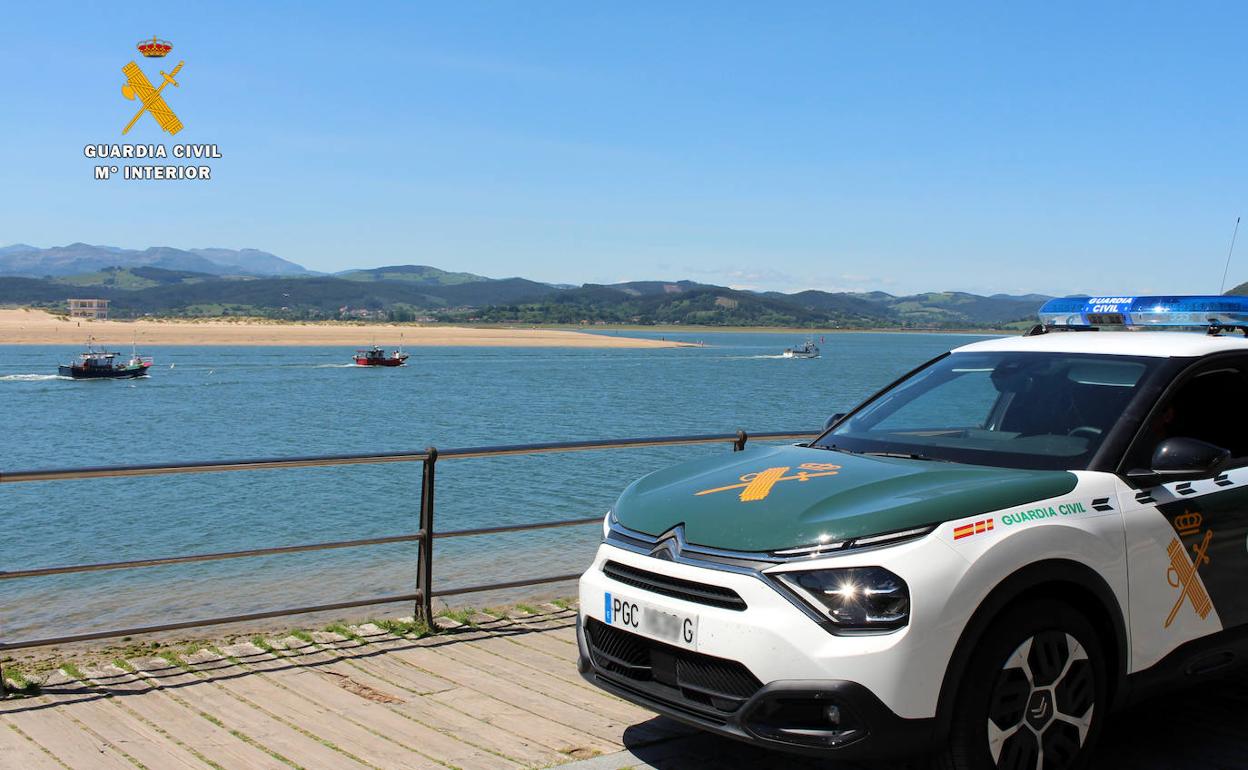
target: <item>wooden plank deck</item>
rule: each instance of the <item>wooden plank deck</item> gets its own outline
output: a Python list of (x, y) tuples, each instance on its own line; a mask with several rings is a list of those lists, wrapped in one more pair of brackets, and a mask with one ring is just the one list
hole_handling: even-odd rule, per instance
[(46, 682), (38, 696), (0, 701), (0, 768), (264, 768), (451, 768), (493, 770), (551, 766), (622, 750), (627, 729), (641, 742), (662, 740), (689, 732), (587, 685), (575, 672), (575, 612), (544, 604), (542, 614), (501, 619), (477, 615), (480, 625), (420, 640), (396, 636), (370, 625), (351, 627), (358, 637), (315, 631), (311, 641), (293, 636), (203, 649), (189, 655), (133, 658), (77, 667), (78, 679), (59, 672)]
[[(464, 770), (507, 770), (573, 763), (588, 770), (630, 767), (683, 768), (822, 768), (847, 767), (761, 751), (693, 731), (612, 697), (583, 682), (575, 671), (574, 612), (546, 605), (540, 615), (502, 620), (482, 617), (482, 625), (420, 640), (395, 636), (373, 626), (352, 627), (358, 639), (327, 633), (204, 649), (187, 656), (133, 658), (77, 668), (83, 678), (55, 675), (36, 697), (0, 701), (0, 768), (230, 769), (353, 768), (460, 768)], [(1248, 679), (1240, 676), (1210, 691), (1178, 696), (1161, 704), (1146, 704), (1111, 721), (1098, 767), (1243, 767), (1248, 758)], [(1158, 721), (1168, 725), (1164, 735), (1157, 734)]]

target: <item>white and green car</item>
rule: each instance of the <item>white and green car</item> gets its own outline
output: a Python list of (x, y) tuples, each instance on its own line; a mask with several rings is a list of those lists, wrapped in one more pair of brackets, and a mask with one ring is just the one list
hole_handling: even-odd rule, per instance
[[(580, 669), (589, 681), (621, 697), (709, 731), (779, 749), (857, 759), (932, 754), (938, 767), (1048, 769), (1084, 767), (1109, 712), (1161, 686), (1219, 676), (1248, 657), (1248, 338), (1248, 298), (1101, 297), (1050, 301), (1041, 311), (1042, 324), (1025, 335), (968, 344), (923, 365), (843, 416), (809, 445), (755, 448), (663, 469), (629, 485), (607, 516), (604, 541), (580, 583)], [(1135, 331), (1139, 326), (1208, 325), (1206, 332)]]

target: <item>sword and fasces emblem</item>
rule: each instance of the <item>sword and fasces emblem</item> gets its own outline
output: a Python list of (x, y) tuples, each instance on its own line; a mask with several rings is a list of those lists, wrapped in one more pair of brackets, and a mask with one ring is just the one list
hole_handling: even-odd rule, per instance
[(164, 81), (158, 88), (154, 88), (142, 70), (133, 61), (121, 68), (128, 81), (122, 87), (122, 94), (129, 100), (139, 99), (143, 105), (123, 130), (123, 135), (127, 133), (145, 112), (150, 113), (164, 131), (175, 136), (184, 126), (175, 113), (170, 109), (161, 95), (163, 88), (169, 84), (180, 87), (174, 79), (183, 66), (184, 62), (179, 62), (170, 73), (160, 72)]
[[(1213, 534), (1212, 529), (1206, 529), (1201, 541), (1192, 545), (1194, 559), (1190, 558), (1180, 539), (1173, 539), (1167, 549), (1170, 563), (1166, 576), (1169, 586), (1180, 589), (1179, 596), (1164, 624), (1165, 629), (1171, 626), (1180, 610), (1189, 600), (1193, 609), (1202, 620), (1207, 618), (1212, 608), (1212, 601), (1199, 576), (1199, 566), (1210, 563), (1208, 552)], [(1175, 519), (1174, 524), (1180, 535), (1199, 533), (1203, 518), (1201, 514), (1186, 511)]]
[(699, 491), (694, 496), (701, 496), (731, 490), (740, 489), (739, 498), (740, 502), (753, 502), (766, 499), (775, 485), (785, 481), (795, 481), (805, 482), (814, 478), (838, 475), (841, 466), (827, 463), (805, 463), (798, 466), (798, 471), (791, 475), (786, 475), (792, 466), (781, 466), (768, 468), (758, 472), (744, 474), (739, 477), (740, 483)]

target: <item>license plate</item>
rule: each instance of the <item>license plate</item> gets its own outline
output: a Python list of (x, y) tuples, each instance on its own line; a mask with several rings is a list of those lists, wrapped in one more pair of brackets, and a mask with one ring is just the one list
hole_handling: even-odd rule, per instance
[(606, 624), (681, 646), (696, 650), (698, 619), (696, 615), (689, 615), (659, 608), (646, 602), (611, 593), (604, 592), (604, 620)]

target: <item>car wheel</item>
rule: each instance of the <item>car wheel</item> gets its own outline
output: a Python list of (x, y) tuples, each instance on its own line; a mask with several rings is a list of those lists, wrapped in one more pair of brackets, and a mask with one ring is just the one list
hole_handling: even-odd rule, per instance
[(1057, 601), (1037, 600), (1018, 607), (996, 619), (974, 650), (956, 701), (949, 743), (935, 766), (952, 770), (1076, 770), (1087, 766), (1107, 710), (1108, 663), (1098, 636), (1088, 620), (1074, 608)]

